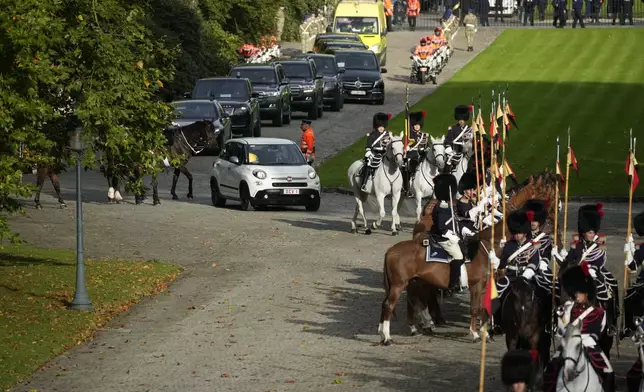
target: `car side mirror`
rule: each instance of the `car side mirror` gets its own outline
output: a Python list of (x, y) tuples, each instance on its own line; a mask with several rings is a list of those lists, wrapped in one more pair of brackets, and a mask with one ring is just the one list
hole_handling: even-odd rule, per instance
[(259, 98), (260, 94), (257, 92), (252, 92), (251, 95), (252, 98)]
[(315, 79), (318, 80), (323, 79), (323, 75), (318, 75), (320, 74), (316, 75)]
[(237, 156), (233, 156), (229, 158), (229, 161), (234, 164), (239, 165), (240, 163), (239, 158)]
[(191, 99), (192, 95), (192, 93), (190, 92), (185, 92), (183, 95), (183, 97), (187, 99)]
[(339, 68), (338, 73), (345, 73), (346, 69), (344, 68)]
[(282, 85), (287, 85), (291, 82), (287, 79), (283, 79), (281, 83), (279, 84)]
[(384, 74), (387, 73), (387, 69), (385, 68), (381, 68), (380, 71), (380, 73)]

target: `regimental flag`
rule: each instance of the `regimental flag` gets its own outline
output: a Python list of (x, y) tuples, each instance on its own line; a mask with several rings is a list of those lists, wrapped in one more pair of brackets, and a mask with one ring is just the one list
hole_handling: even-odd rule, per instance
[(500, 305), (500, 299), (497, 290), (494, 275), (490, 273), (487, 283), (485, 293), (483, 299), (483, 305), (486, 312), (483, 316), (483, 323), (487, 323), (493, 316), (495, 312), (499, 309)]
[(485, 126), (482, 115), (482, 110), (481, 112), (480, 108), (477, 116), (477, 120), (479, 132), (480, 132), (483, 134), (485, 134)]
[(565, 180), (560, 165), (559, 160), (557, 160), (556, 163), (556, 173), (559, 177), (562, 185), (562, 190), (565, 189)]
[(508, 118), (509, 122), (518, 130), (519, 128), (516, 122), (516, 117), (510, 106), (508, 102), (506, 102), (505, 109), (505, 113)]
[(497, 132), (496, 134), (501, 146), (504, 146), (504, 142), (503, 138), (505, 137), (505, 131), (503, 133), (499, 132), (498, 133), (499, 128), (505, 130), (504, 113), (503, 112), (500, 104), (497, 104), (496, 117), (496, 121), (495, 121), (497, 129)]
[(572, 165), (573, 169), (576, 171), (578, 177), (579, 173), (578, 164), (573, 150), (572, 147), (569, 147), (569, 149), (567, 157), (567, 163), (568, 165)]
[(499, 175), (499, 181), (501, 181), (503, 177), (511, 176), (516, 179), (516, 176), (514, 172), (509, 164), (506, 159), (503, 163), (503, 165), (499, 167), (501, 172)]
[(631, 184), (631, 188), (634, 193), (635, 190), (639, 182), (638, 172), (638, 164), (633, 152), (629, 152), (626, 163), (625, 171), (629, 178)]

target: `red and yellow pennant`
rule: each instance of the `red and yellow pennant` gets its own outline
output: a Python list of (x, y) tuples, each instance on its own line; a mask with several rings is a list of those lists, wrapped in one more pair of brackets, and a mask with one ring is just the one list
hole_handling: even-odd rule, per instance
[(518, 130), (519, 128), (516, 121), (516, 117), (509, 104), (507, 101), (504, 110), (505, 114), (512, 126)]
[(637, 166), (638, 164), (634, 154), (635, 153), (629, 152), (626, 162), (625, 171), (628, 176), (631, 183), (631, 190), (634, 192), (638, 185), (639, 181), (638, 173), (637, 171), (638, 167)]
[(576, 172), (578, 177), (579, 173), (578, 163), (573, 150), (570, 146), (569, 149), (567, 156), (567, 163), (568, 165), (572, 165), (573, 168)]
[(500, 305), (500, 300), (496, 286), (494, 274), (490, 274), (488, 279), (484, 296), (483, 301), (483, 306), (486, 311), (483, 317), (483, 323), (487, 323), (493, 316), (495, 312), (499, 309)]
[(561, 169), (559, 160), (557, 160), (556, 165), (556, 173), (560, 178), (560, 179), (562, 186), (562, 191), (565, 187), (565, 181), (562, 170)]

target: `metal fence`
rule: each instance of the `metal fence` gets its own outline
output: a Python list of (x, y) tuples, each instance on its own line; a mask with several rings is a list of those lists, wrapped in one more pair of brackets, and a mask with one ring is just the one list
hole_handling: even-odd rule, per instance
[[(495, 26), (535, 26), (544, 27), (552, 24), (556, 13), (551, 0), (461, 0), (459, 7), (455, 12), (462, 18), (469, 9), (473, 9), (478, 18), (480, 26), (486, 25)], [(581, 12), (584, 22), (588, 26), (635, 25), (644, 26), (644, 0), (583, 0), (583, 5)], [(439, 26), (446, 9), (456, 4), (458, 0), (421, 0), (421, 14), (416, 19), (416, 30), (432, 30), (435, 26)], [(406, 0), (397, 0), (394, 7), (393, 30), (410, 30), (406, 12)], [(573, 20), (572, 0), (568, 0), (565, 13), (566, 27), (570, 26)]]

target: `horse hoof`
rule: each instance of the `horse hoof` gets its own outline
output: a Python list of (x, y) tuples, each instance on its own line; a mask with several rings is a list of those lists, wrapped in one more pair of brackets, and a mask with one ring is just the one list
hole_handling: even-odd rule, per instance
[(392, 231), (391, 235), (394, 236), (396, 236), (400, 234), (396, 231)]
[(172, 195), (172, 200), (179, 200), (178, 196), (175, 194)]
[(473, 343), (480, 343), (482, 341), (480, 337), (477, 337), (473, 338)]
[(62, 209), (68, 208), (66, 207), (68, 206), (64, 203), (60, 203), (60, 206), (58, 206)]
[(350, 233), (354, 234), (357, 233), (357, 229), (352, 229), (351, 228)]
[(154, 200), (153, 203), (154, 206), (157, 206), (161, 204), (160, 200)]
[(372, 232), (370, 228), (366, 228), (368, 229), (365, 229), (365, 233), (366, 235), (370, 235)]
[(191, 194), (187, 194), (187, 199), (192, 200), (193, 200), (193, 195)]
[(38, 204), (35, 205), (35, 208), (38, 209), (43, 209), (42, 205), (38, 203)]
[(435, 331), (433, 327), (425, 327), (421, 329), (423, 335), (427, 335), (430, 336), (434, 335)]
[(494, 342), (494, 338), (490, 335), (488, 335), (486, 339), (487, 343), (492, 343)]
[(391, 346), (394, 343), (392, 339), (387, 339), (389, 340), (383, 340), (381, 343), (381, 345), (387, 346)]
[(410, 335), (411, 336), (415, 336), (419, 333), (415, 330), (411, 332)]
[(396, 225), (396, 230), (398, 231), (402, 231), (402, 226), (400, 225)]
[(143, 203), (143, 201), (141, 200), (136, 200), (135, 203), (137, 205), (142, 205)]
[(375, 222), (372, 223), (372, 228), (374, 229), (378, 229), (378, 224), (377, 226)]
[(446, 321), (442, 318), (436, 318), (435, 323), (436, 326), (441, 326), (446, 325)]

